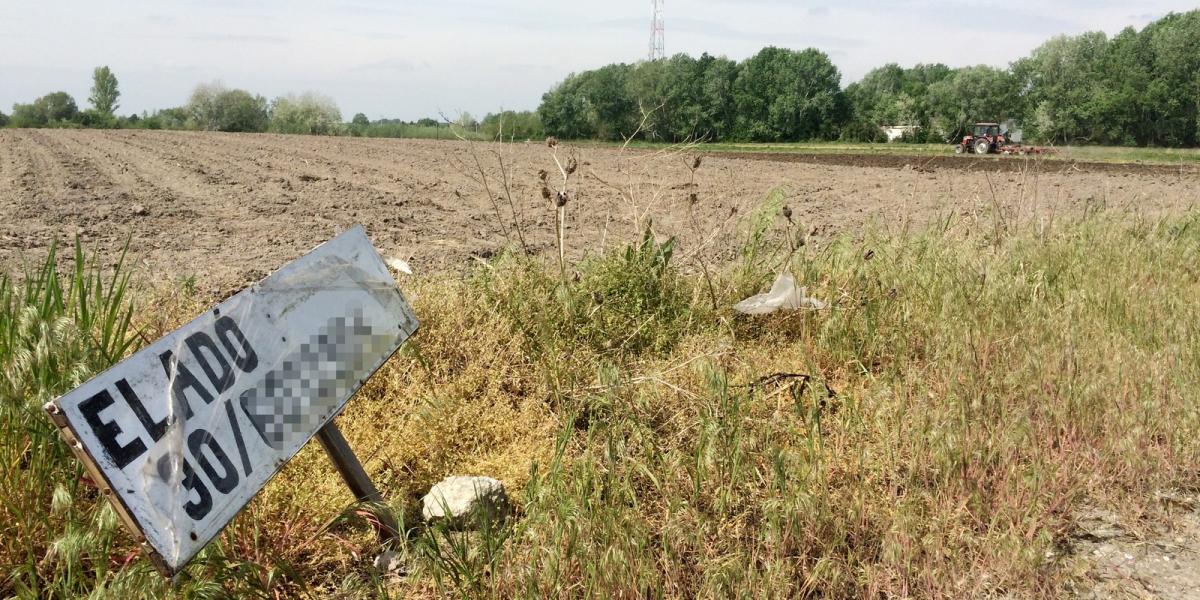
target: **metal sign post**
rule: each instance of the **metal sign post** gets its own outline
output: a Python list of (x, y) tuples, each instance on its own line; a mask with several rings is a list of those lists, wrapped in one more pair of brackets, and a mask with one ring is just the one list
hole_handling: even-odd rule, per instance
[[(383, 504), (383, 499), (335, 423), (331, 421), (317, 432), (317, 437), (331, 461), (357, 501)], [(397, 524), (390, 513), (382, 512), (376, 515), (379, 520), (376, 527), (381, 543), (387, 543), (395, 539), (399, 533)]]
[[(163, 573), (172, 576), (211, 541), (306, 442), (316, 435), (357, 499), (379, 502), (381, 497), (332, 421), (355, 392), (417, 329), (417, 320), (361, 227), (355, 227), (284, 267), (47, 405), (46, 409), (89, 473), (112, 501), (123, 522), (142, 537), (144, 550)], [(395, 524), (380, 523), (383, 537), (395, 534)]]

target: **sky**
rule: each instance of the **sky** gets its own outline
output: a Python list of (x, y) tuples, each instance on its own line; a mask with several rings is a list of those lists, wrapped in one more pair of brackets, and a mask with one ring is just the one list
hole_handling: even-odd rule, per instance
[[(347, 121), (354, 113), (409, 120), (441, 114), (453, 117), (465, 111), (477, 117), (503, 109), (535, 109), (543, 93), (570, 73), (617, 62), (633, 62), (646, 58), (650, 35), (651, 0), (468, 0), (406, 1), (356, 0), (319, 2), (310, 0), (0, 0), (0, 112), (54, 90), (68, 91), (84, 107), (94, 66), (109, 65), (121, 82), (120, 115), (181, 105), (198, 83), (217, 81), (271, 98), (291, 92), (318, 91), (335, 99)], [(932, 0), (665, 0), (666, 54), (707, 52), (742, 61), (766, 45), (824, 50), (841, 71), (843, 85), (856, 81), (872, 68), (888, 63), (941, 62), (955, 67), (976, 64), (1005, 66), (1055, 35), (1100, 30), (1112, 35), (1127, 26), (1141, 27), (1164, 14), (1197, 8), (1196, 0), (1042, 0), (970, 1)]]

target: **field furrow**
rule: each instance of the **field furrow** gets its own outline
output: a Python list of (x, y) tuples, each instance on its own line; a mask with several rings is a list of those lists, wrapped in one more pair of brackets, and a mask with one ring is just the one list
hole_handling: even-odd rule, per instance
[[(555, 194), (563, 187), (562, 174), (547, 145), (158, 131), (0, 130), (0, 265), (15, 270), (22, 254), (39, 255), (54, 241), (95, 240), (103, 252), (115, 253), (128, 237), (132, 256), (158, 277), (197, 276), (232, 287), (257, 278), (347, 227), (362, 223), (383, 252), (405, 258), (421, 271), (456, 271), (507, 246), (521, 246), (550, 260), (556, 249), (553, 203), (542, 197), (543, 184)], [(969, 163), (921, 157), (858, 157), (704, 154), (701, 165), (693, 170), (698, 148), (639, 150), (563, 144), (556, 153), (563, 166), (576, 165), (566, 184), (565, 251), (571, 258), (597, 254), (650, 228), (657, 238), (677, 237), (685, 269), (701, 269), (700, 258), (729, 259), (768, 196), (775, 211), (787, 204), (796, 223), (816, 245), (840, 232), (858, 233), (869, 227), (898, 231), (935, 220), (977, 221), (998, 211), (1010, 223), (1116, 208), (1150, 216), (1179, 211), (1200, 201), (1197, 172), (1131, 165), (1096, 167), (1057, 162), (979, 160)]]

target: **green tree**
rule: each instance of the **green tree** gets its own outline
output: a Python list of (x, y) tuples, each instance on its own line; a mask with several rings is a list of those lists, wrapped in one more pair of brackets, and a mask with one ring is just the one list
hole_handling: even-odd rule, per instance
[(217, 98), (227, 91), (221, 83), (199, 84), (193, 91), (186, 106), (189, 114), (189, 121), (195, 128), (205, 130), (217, 130), (220, 125), (220, 117), (217, 106)]
[(583, 97), (586, 117), (595, 136), (607, 140), (621, 140), (634, 134), (640, 124), (642, 115), (636, 102), (629, 94), (628, 84), (633, 67), (628, 64), (621, 63), (608, 65), (584, 74), (579, 90)]
[(463, 129), (469, 129), (473, 130), (478, 125), (478, 121), (467, 111), (462, 111), (454, 121), (454, 125), (455, 125)]
[(515, 139), (536, 139), (545, 137), (545, 132), (537, 113), (530, 111), (501, 111), (503, 112), (486, 115), (480, 124), (480, 129), (489, 138)]
[(241, 90), (235, 89), (227, 92), (218, 98), (218, 110), (221, 117), (219, 130), (231, 132), (261, 132), (267, 130), (269, 119), (267, 101), (264, 97)]
[(733, 130), (735, 111), (733, 89), (738, 67), (733, 61), (704, 54), (698, 60), (681, 53), (665, 60), (644, 62), (634, 65), (616, 64), (571, 75), (544, 95), (537, 113), (547, 133), (566, 138), (594, 138), (621, 140), (636, 133), (640, 138), (669, 141), (692, 139), (713, 141), (726, 138)]
[(639, 122), (644, 114), (646, 123), (642, 133), (643, 137), (675, 142), (702, 137), (709, 126), (705, 123), (704, 100), (704, 63), (685, 54), (678, 54), (665, 60), (643, 62), (635, 66), (629, 76), (629, 94), (637, 106), (636, 116)]
[(117, 78), (107, 66), (102, 66), (94, 69), (93, 76), (93, 84), (89, 98), (90, 105), (97, 111), (111, 116), (119, 106), (117, 102), (120, 95)]
[(1095, 141), (1094, 128), (1108, 117), (1104, 112), (1100, 96), (1104, 83), (1100, 66), (1105, 57), (1108, 41), (1104, 33), (1090, 32), (1077, 36), (1059, 36), (1051, 39), (1033, 51), (1029, 57), (1018, 60), (1013, 66), (1013, 85), (1027, 91), (1024, 98), (1031, 110), (1030, 128), (1033, 135), (1043, 140), (1069, 143)]
[(840, 73), (824, 53), (812, 48), (801, 51), (768, 47), (741, 64), (734, 88), (734, 98), (737, 109), (736, 134), (739, 138), (755, 141), (794, 141), (835, 136), (844, 120), (845, 105), (840, 86)]
[(1129, 28), (1111, 39), (1099, 32), (1053, 38), (1006, 69), (980, 65), (955, 70), (941, 64), (883, 65), (841, 91), (839, 74), (826, 55), (814, 49), (799, 51), (769, 47), (740, 64), (703, 54), (698, 60), (685, 55), (633, 65), (615, 64), (571, 75), (543, 95), (537, 113), (547, 132), (558, 137), (620, 139), (637, 131), (642, 138), (675, 141), (683, 139), (778, 141), (836, 137), (874, 141), (883, 138), (880, 125), (917, 125), (913, 142), (952, 138), (974, 121), (1020, 120), (1029, 138), (1060, 142), (1200, 146), (1200, 43), (1200, 9), (1180, 14), (1171, 13), (1139, 31)]
[(271, 104), (269, 130), (278, 133), (332, 135), (340, 132), (342, 117), (336, 102), (330, 97), (311, 92), (299, 95), (291, 94), (277, 98)]
[(957, 69), (952, 75), (930, 85), (928, 89), (932, 124), (938, 130), (947, 133), (947, 137), (953, 137), (973, 122), (988, 121), (1002, 122), (1010, 118), (1019, 118), (1021, 114), (1021, 101), (1018, 88), (1012, 75), (1006, 70), (982, 65)]
[(0, 127), (5, 127), (9, 124), (9, 119), (7, 115), (0, 111)]
[(867, 73), (862, 80), (848, 86), (845, 91), (851, 117), (843, 133), (843, 138), (865, 141), (881, 141), (883, 137), (880, 127), (888, 125), (910, 125), (918, 127), (918, 134), (911, 139), (919, 142), (945, 135), (933, 127), (928, 87), (932, 84), (944, 80), (954, 72), (943, 64), (920, 64), (906, 69), (894, 63), (890, 63)]
[(1146, 37), (1146, 46), (1152, 57), (1152, 66), (1145, 93), (1147, 101), (1154, 109), (1150, 118), (1153, 143), (1171, 146), (1200, 146), (1200, 9), (1181, 14), (1171, 13), (1146, 27), (1140, 35)]
[[(678, 111), (684, 103), (690, 100), (679, 90), (669, 90), (668, 73), (680, 63), (673, 57), (668, 59), (642, 62), (635, 65), (629, 70), (625, 83), (627, 96), (633, 105), (632, 114), (638, 115), (638, 122), (640, 126), (643, 114), (646, 119), (639, 136), (648, 139), (673, 140), (671, 118), (672, 113)], [(595, 76), (591, 74), (586, 74), (585, 79)], [(678, 55), (681, 59), (686, 59), (686, 55)]]
[(887, 125), (913, 125), (913, 116), (899, 107), (908, 105), (908, 96), (903, 92), (905, 75), (903, 68), (893, 62), (868, 72), (859, 82), (851, 83), (845, 90), (845, 95), (851, 117), (842, 132), (842, 138), (868, 142), (883, 141), (884, 137), (881, 127)]
[(140, 119), (135, 126), (138, 128), (157, 130), (162, 129), (185, 129), (188, 127), (189, 115), (189, 110), (185, 107), (176, 107), (172, 108), (162, 109), (149, 113), (143, 112)]
[(186, 107), (175, 107), (156, 111), (155, 116), (159, 118), (164, 129), (186, 129), (188, 120), (188, 112)]
[(50, 124), (65, 122), (75, 119), (79, 112), (76, 102), (70, 94), (61, 91), (45, 95), (35, 100), (33, 104), (44, 116), (46, 121)]
[(1139, 35), (1137, 31), (1131, 27), (1124, 30), (1110, 40), (1098, 75), (1103, 77), (1103, 84), (1098, 90), (1103, 107), (1103, 120), (1095, 125), (1097, 140), (1105, 143), (1146, 145), (1156, 142), (1154, 132), (1155, 127), (1154, 106), (1147, 96), (1153, 80), (1154, 60), (1153, 53), (1148, 44), (1148, 37)]
[(1190, 146), (1200, 143), (1200, 68), (1200, 10), (1181, 14), (1170, 13), (1139, 31), (1129, 27), (1111, 39), (1098, 32), (1053, 38), (1013, 65), (1012, 71), (1027, 107), (1027, 122), (1035, 136), (1044, 140), (1072, 143), (1088, 143)]
[(592, 124), (588, 119), (588, 103), (581, 90), (583, 78), (582, 74), (571, 74), (543, 95), (542, 100), (537, 112), (548, 134), (570, 139), (594, 138), (596, 132)]
[(79, 124), (86, 128), (109, 129), (120, 127), (120, 121), (117, 117), (110, 113), (103, 112), (94, 108), (80, 111), (75, 119)]
[(9, 119), (9, 126), (16, 128), (36, 128), (46, 126), (47, 120), (44, 111), (33, 104), (25, 104), (15, 103), (12, 108), (12, 113)]
[(219, 83), (199, 85), (193, 92), (188, 103), (189, 124), (193, 127), (199, 129), (232, 132), (261, 132), (267, 129), (269, 122), (268, 104), (265, 98), (239, 89), (227, 89)]
[(58, 126), (75, 121), (80, 115), (74, 99), (65, 92), (55, 92), (41, 97), (29, 104), (13, 104), (13, 112), (10, 120), (12, 127), (25, 128), (35, 128), (51, 126)]
[(365, 114), (360, 112), (355, 114), (352, 119), (352, 124), (356, 126), (366, 126), (370, 125), (370, 120)]
[(732, 135), (735, 126), (736, 108), (734, 97), (734, 86), (738, 72), (737, 63), (725, 57), (715, 57), (704, 53), (698, 61), (701, 75), (700, 88), (700, 120), (696, 130), (696, 138), (711, 141), (722, 141)]

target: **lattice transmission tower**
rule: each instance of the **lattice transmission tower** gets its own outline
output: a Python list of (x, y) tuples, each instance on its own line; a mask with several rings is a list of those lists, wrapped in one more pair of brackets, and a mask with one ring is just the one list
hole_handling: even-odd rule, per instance
[(652, 61), (665, 58), (665, 29), (664, 14), (663, 10), (664, 0), (652, 0), (653, 12), (651, 27), (651, 37), (649, 47), (649, 54), (648, 59)]

